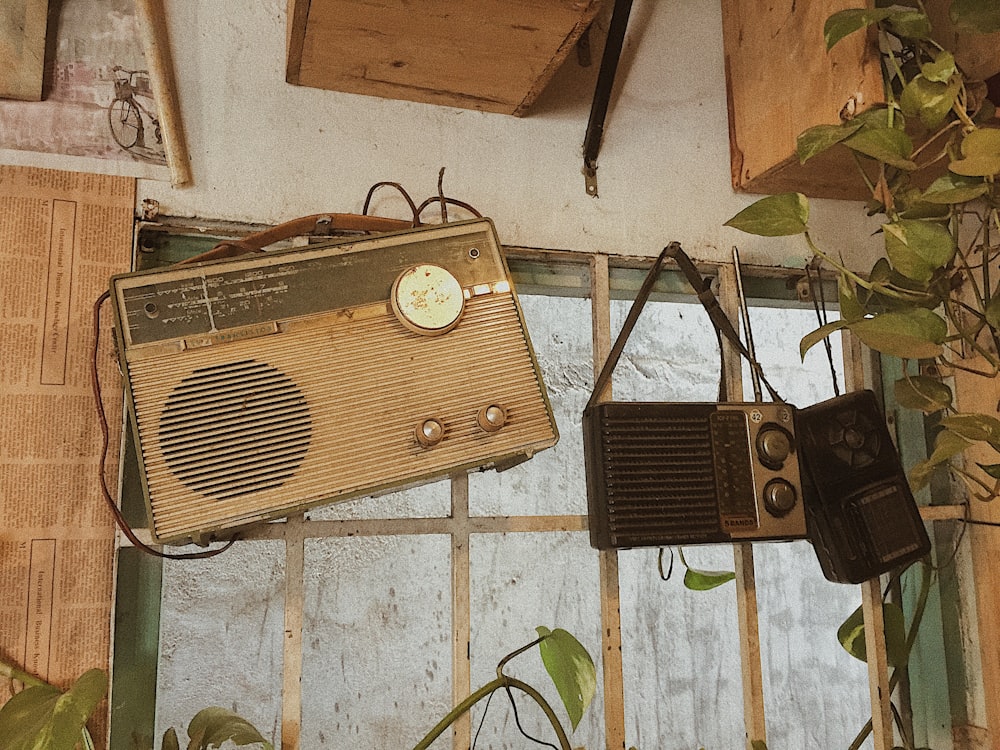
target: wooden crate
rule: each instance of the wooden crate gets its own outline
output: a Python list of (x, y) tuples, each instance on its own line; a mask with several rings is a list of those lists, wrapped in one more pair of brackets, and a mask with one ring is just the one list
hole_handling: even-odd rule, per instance
[(732, 184), (736, 191), (770, 194), (796, 190), (812, 197), (862, 198), (864, 187), (845, 148), (832, 149), (801, 166), (796, 155), (796, 137), (802, 130), (820, 124), (837, 124), (844, 106), (862, 109), (883, 100), (881, 75), (877, 53), (871, 37), (853, 33), (826, 54), (822, 28), (828, 15), (848, 7), (864, 7), (864, 0), (820, 0), (788, 4), (765, 4), (755, 0), (723, 0), (723, 26), (729, 119)]
[[(812, 197), (859, 199), (870, 198), (848, 149), (839, 145), (800, 166), (796, 153), (796, 136), (807, 128), (822, 124), (837, 124), (845, 106), (860, 111), (885, 101), (878, 52), (874, 34), (851, 33), (827, 53), (823, 36), (824, 21), (832, 14), (843, 9), (866, 6), (865, 0), (821, 0), (784, 4), (766, 4), (756, 0), (722, 0), (725, 62), (728, 103), (732, 183), (735, 191), (764, 194), (798, 191)], [(956, 58), (970, 76), (985, 78), (1000, 72), (1000, 34), (974, 35), (957, 33), (948, 21), (946, 0), (927, 0), (928, 11), (939, 39), (956, 50)]]
[(524, 115), (600, 9), (603, 0), (483, 0), (473, 3), (430, 0), (415, 4), (404, 0), (289, 0), (286, 79), (290, 83), (338, 91), (451, 106), (520, 116)]

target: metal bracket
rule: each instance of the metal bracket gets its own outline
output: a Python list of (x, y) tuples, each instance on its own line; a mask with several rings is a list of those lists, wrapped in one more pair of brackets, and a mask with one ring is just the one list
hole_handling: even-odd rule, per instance
[(583, 146), (585, 187), (588, 195), (598, 198), (597, 176), (597, 158), (603, 135), (605, 120), (632, 4), (632, 0), (616, 0), (614, 5), (595, 90)]

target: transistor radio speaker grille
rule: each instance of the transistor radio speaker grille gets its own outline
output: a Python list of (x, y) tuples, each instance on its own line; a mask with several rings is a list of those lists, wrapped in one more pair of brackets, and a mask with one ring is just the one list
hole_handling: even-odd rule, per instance
[(719, 527), (718, 504), (716, 498), (712, 445), (708, 421), (704, 417), (664, 419), (646, 416), (609, 415), (601, 421), (607, 504), (608, 531), (616, 546), (642, 546), (664, 538), (688, 537), (701, 538), (717, 535)]

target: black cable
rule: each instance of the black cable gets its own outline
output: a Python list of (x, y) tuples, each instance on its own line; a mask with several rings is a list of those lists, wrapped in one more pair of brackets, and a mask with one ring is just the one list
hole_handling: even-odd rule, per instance
[[(806, 264), (805, 269), (811, 294), (810, 294), (820, 327), (825, 326), (828, 321), (825, 297), (823, 289), (822, 274), (817, 270), (818, 282), (814, 281), (811, 264)], [(832, 352), (832, 346), (828, 337), (824, 337), (823, 341), (830, 369), (833, 388), (835, 397), (840, 395), (840, 390), (838, 378)]]
[(533, 737), (526, 732), (521, 725), (515, 700), (509, 685), (505, 685), (504, 687), (510, 700), (517, 728), (524, 737), (537, 744), (552, 748), (552, 750), (560, 750), (557, 746), (546, 741)]
[(91, 381), (99, 423), (102, 434), (102, 443), (98, 465), (99, 483), (104, 498), (118, 526), (133, 545), (145, 553), (162, 558), (176, 560), (203, 559), (213, 557), (230, 548), (238, 537), (233, 537), (221, 548), (194, 553), (165, 553), (146, 544), (139, 539), (131, 528), (111, 494), (106, 478), (106, 465), (110, 441), (110, 432), (103, 403), (98, 368), (98, 356), (101, 326), (101, 307), (111, 294), (106, 290), (95, 302), (93, 310), (94, 331), (91, 364)]
[(470, 746), (470, 750), (474, 750), (480, 733), (484, 725), (486, 716), (495, 691), (492, 691), (488, 697), (484, 707), (482, 716)]

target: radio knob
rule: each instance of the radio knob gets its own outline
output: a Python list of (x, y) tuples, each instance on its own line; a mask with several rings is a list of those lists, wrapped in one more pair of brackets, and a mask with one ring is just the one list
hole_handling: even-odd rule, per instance
[(498, 431), (505, 425), (507, 417), (506, 410), (502, 407), (495, 404), (491, 404), (479, 410), (477, 414), (477, 422), (480, 428), (487, 432), (494, 432)]
[(791, 437), (786, 431), (775, 426), (769, 427), (765, 426), (758, 434), (757, 441), (758, 454), (762, 462), (770, 468), (779, 468), (792, 452)]
[(788, 514), (797, 505), (797, 494), (793, 485), (784, 479), (773, 479), (766, 484), (763, 491), (765, 508), (771, 515), (779, 518)]
[(425, 447), (431, 447), (441, 442), (444, 436), (444, 427), (442, 423), (436, 419), (430, 418), (418, 424), (415, 430), (415, 435), (418, 442)]

